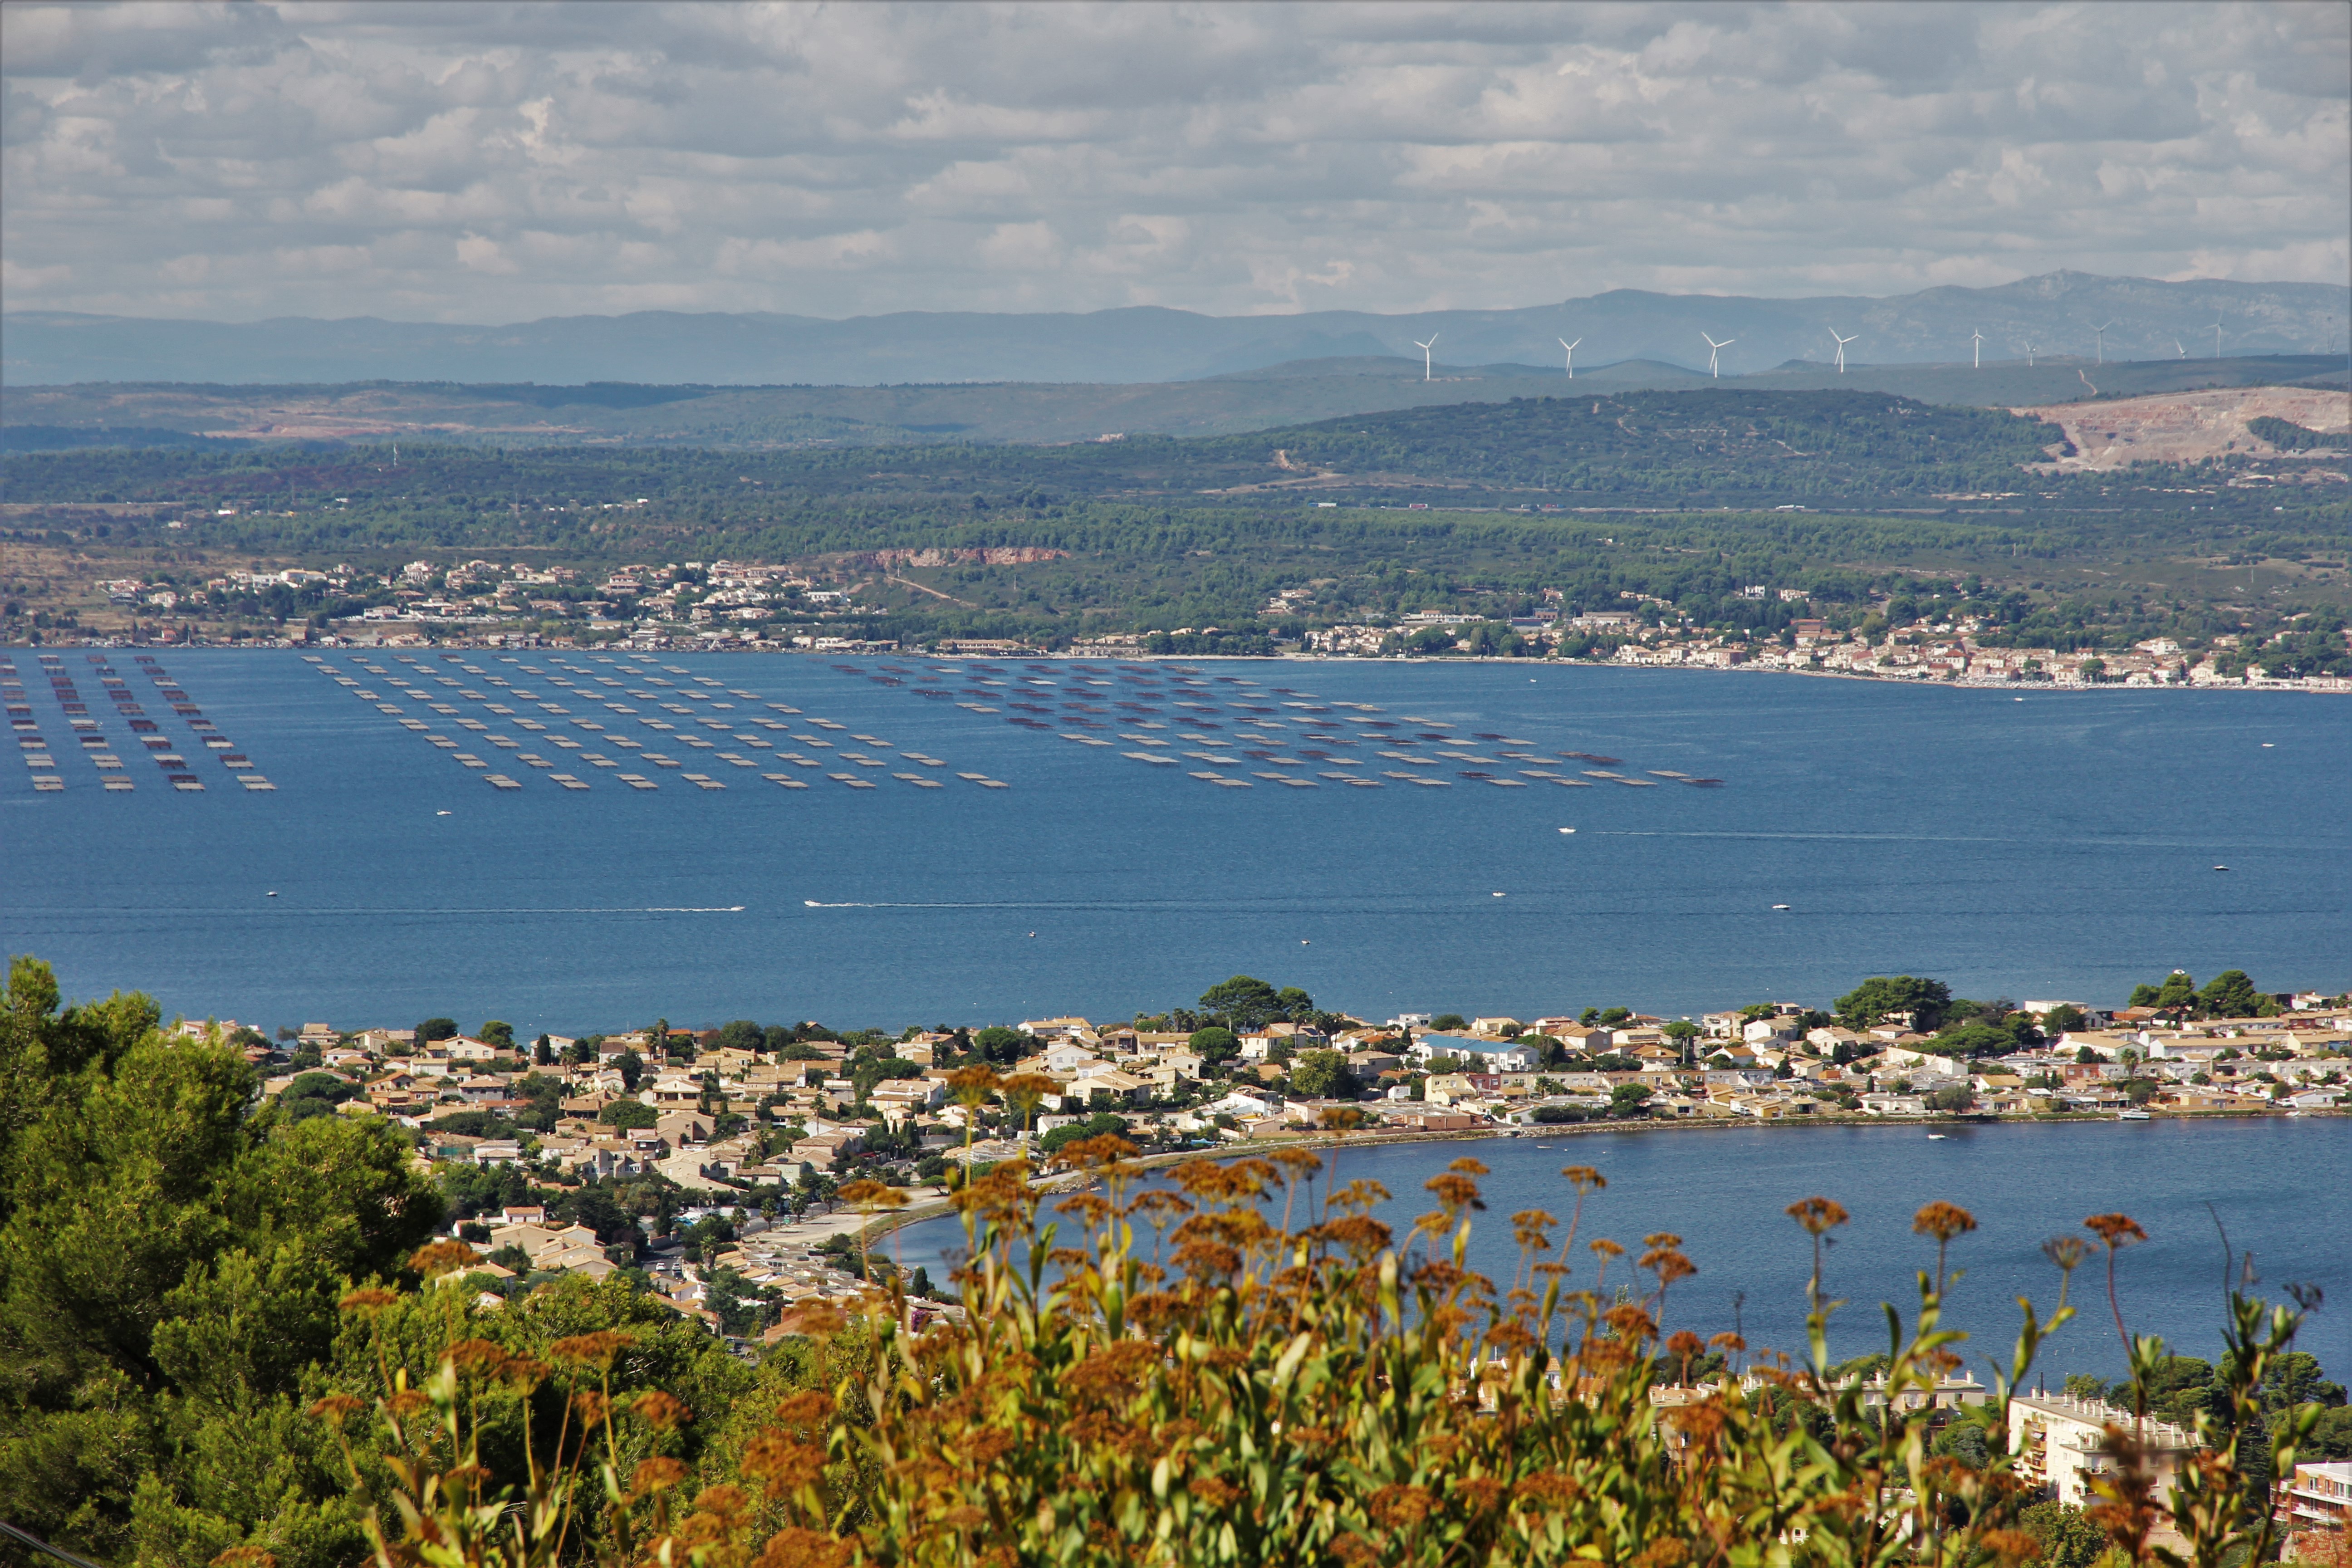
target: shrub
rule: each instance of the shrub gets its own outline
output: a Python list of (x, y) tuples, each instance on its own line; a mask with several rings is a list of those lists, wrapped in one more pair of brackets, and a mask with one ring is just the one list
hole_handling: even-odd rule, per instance
[[(919, 1310), (890, 1280), (851, 1307), (814, 1302), (787, 1312), (752, 1429), (706, 1439), (698, 1466), (677, 1455), (684, 1403), (659, 1391), (620, 1401), (614, 1385), (639, 1375), (630, 1332), (581, 1333), (532, 1360), (475, 1339), (449, 1345), (436, 1374), (387, 1387), (374, 1403), (331, 1394), (317, 1412), (383, 1446), (383, 1465), (352, 1459), (351, 1485), (381, 1562), (553, 1564), (567, 1536), (611, 1564), (1248, 1563), (1685, 1565), (1780, 1563), (2002, 1568), (2081, 1551), (2077, 1520), (2029, 1511), (2039, 1496), (1994, 1443), (1937, 1436), (1932, 1392), (1963, 1335), (1941, 1326), (1948, 1245), (1976, 1225), (1963, 1210), (1930, 1204), (1914, 1224), (1937, 1247), (1908, 1327), (1894, 1308), (1882, 1405), (1828, 1356), (1823, 1244), (1845, 1212), (1822, 1197), (1790, 1205), (1813, 1247), (1807, 1347), (1793, 1362), (1759, 1357), (1752, 1388), (1710, 1374), (1739, 1340), (1675, 1330), (1675, 1287), (1697, 1271), (1672, 1234), (1650, 1235), (1638, 1259), (1607, 1241), (1576, 1250), (1585, 1199), (1606, 1184), (1588, 1167), (1570, 1167), (1571, 1215), (1513, 1215), (1521, 1257), (1507, 1288), (1463, 1266), (1485, 1166), (1464, 1158), (1427, 1184), (1437, 1206), (1401, 1238), (1373, 1216), (1377, 1183), (1336, 1184), (1315, 1151), (1178, 1166), (1172, 1188), (1142, 1188), (1119, 1137), (1077, 1141), (1058, 1160), (1095, 1184), (1057, 1201), (1062, 1245), (1046, 1252), (1032, 1166), (1006, 1161), (959, 1193), (973, 1262), (958, 1275), (962, 1313), (913, 1331)], [(2261, 1426), (2263, 1387), (2300, 1319), (2234, 1297), (2211, 1414), (2196, 1417), (2210, 1451), (2175, 1492), (2180, 1563), (2259, 1562), (2276, 1543), (2237, 1435)], [(2158, 1513), (2142, 1452), (2120, 1426), (2109, 1437), (2118, 1466), (2083, 1518), (2120, 1557), (2143, 1562)], [(1982, 1428), (1997, 1433), (2044, 1339), (2073, 1318), (2063, 1282), (2092, 1247), (2060, 1247), (2061, 1303), (2044, 1324), (2030, 1304)], [(486, 1412), (522, 1400), (564, 1427), (530, 1468)], [(2164, 1349), (2146, 1337), (2128, 1342), (2137, 1399)], [(2272, 1426), (2277, 1464), (2292, 1462), (2305, 1417)], [(872, 1212), (903, 1196), (862, 1182), (842, 1196)], [(2097, 1215), (2108, 1261), (2138, 1227)], [(372, 1313), (400, 1299), (363, 1290), (352, 1300)]]

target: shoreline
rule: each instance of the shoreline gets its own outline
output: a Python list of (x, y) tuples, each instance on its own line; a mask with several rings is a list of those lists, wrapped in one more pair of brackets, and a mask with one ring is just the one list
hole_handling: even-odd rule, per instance
[[(1140, 1156), (1124, 1166), (1134, 1171), (1163, 1169), (1193, 1160), (1223, 1160), (1244, 1157), (1252, 1148), (1282, 1149), (1313, 1146), (1332, 1149), (1414, 1143), (1509, 1142), (1612, 1133), (1661, 1134), (1671, 1132), (1853, 1127), (1921, 1128), (1995, 1125), (2129, 1125), (2110, 1115), (1980, 1116), (1951, 1121), (1841, 1114), (1820, 1118), (1605, 1121), (1549, 1124), (1542, 1131), (1493, 1127), (1445, 1131), (1377, 1131), (1353, 1135), (1310, 1132), (1263, 1140), (1246, 1140), (1214, 1149), (1174, 1151)], [(874, 1216), (848, 1234), (868, 1245), (910, 1226), (953, 1215), (958, 1212), (951, 1199), (936, 1201)], [(2149, 1122), (2265, 1121), (2287, 1118), (2262, 1110), (2152, 1111)], [(1078, 1190), (1096, 1180), (1090, 1171), (1055, 1171), (1031, 1182), (1039, 1197)], [(2352, 1120), (2352, 1112), (2321, 1110), (2297, 1113), (2307, 1119)]]
[[(2308, 680), (2252, 680), (2190, 682), (2042, 680), (1878, 675), (1849, 669), (1804, 669), (1759, 665), (1715, 665), (1496, 657), (1400, 655), (1370, 658), (1297, 652), (1266, 654), (1154, 654), (1139, 649), (1086, 651), (1017, 650), (982, 654), (889, 649), (677, 646), (674, 642), (531, 643), (451, 638), (394, 646), (520, 653), (566, 651), (590, 653), (617, 648), (672, 654), (762, 655), (783, 657), (990, 658), (1309, 664), (1336, 666), (1446, 665), (1811, 678), (1910, 688), (2054, 693), (2121, 692), (2276, 692), (2307, 695), (2352, 695), (2352, 678), (2323, 677)], [(334, 643), (275, 640), (159, 642), (101, 635), (83, 639), (0, 642), (0, 648), (166, 648), (175, 651), (283, 651), (325, 647), (383, 650), (383, 639), (340, 639)], [(2052, 650), (2021, 649), (2041, 655)]]

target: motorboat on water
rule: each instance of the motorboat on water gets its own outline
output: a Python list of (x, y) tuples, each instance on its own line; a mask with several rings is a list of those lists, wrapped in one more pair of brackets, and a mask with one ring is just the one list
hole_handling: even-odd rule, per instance
[(2144, 1110), (2131, 1109), (2116, 1112), (2118, 1121), (2152, 1121), (2151, 1113)]

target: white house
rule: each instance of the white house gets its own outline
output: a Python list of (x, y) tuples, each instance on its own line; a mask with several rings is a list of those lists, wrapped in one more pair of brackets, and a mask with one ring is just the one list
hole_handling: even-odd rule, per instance
[(1449, 1057), (1486, 1072), (1520, 1072), (1533, 1070), (1542, 1060), (1542, 1045), (1524, 1045), (1516, 1040), (1478, 1039), (1465, 1035), (1425, 1034), (1416, 1037), (1406, 1054), (1423, 1065), (1435, 1057)]

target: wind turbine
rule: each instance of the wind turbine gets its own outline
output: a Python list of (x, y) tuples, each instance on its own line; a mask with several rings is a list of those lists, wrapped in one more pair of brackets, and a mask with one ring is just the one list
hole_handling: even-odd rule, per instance
[(1702, 336), (1710, 348), (1710, 375), (1719, 379), (1719, 363), (1717, 356), (1721, 348), (1735, 343), (1737, 340), (1727, 340), (1720, 343), (1716, 342), (1709, 335), (1702, 331)]
[(1424, 381), (1433, 380), (1433, 366), (1431, 353), (1434, 343), (1438, 339), (1439, 334), (1433, 332), (1433, 338), (1425, 342), (1414, 341), (1414, 346), (1422, 347), (1424, 351)]
[(2222, 325), (2222, 317), (2217, 312), (2217, 320), (2212, 325), (2216, 342), (2215, 358), (2221, 358)]
[(1581, 342), (1580, 337), (1572, 343), (1564, 340), (1558, 340), (1566, 352), (1566, 367), (1569, 379), (1573, 379), (1573, 349)]
[(2179, 357), (2184, 359), (2188, 356), (2184, 346), (2179, 339), (2176, 336), (2176, 348)]
[(2108, 322), (2094, 328), (2095, 343), (2095, 363), (2104, 364), (2103, 342), (2103, 332), (2114, 325), (2113, 319)]
[(1979, 331), (1972, 330), (1973, 357), (1972, 368), (1981, 369), (1981, 344), (1984, 335)]
[(1837, 374), (1843, 374), (1844, 370), (1843, 356), (1843, 348), (1845, 344), (1858, 340), (1858, 334), (1843, 338), (1832, 329), (1828, 329), (1837, 344), (1836, 360)]
[(2029, 340), (2025, 344), (2029, 357), (2029, 369), (2034, 368), (2035, 360), (2035, 348)]

